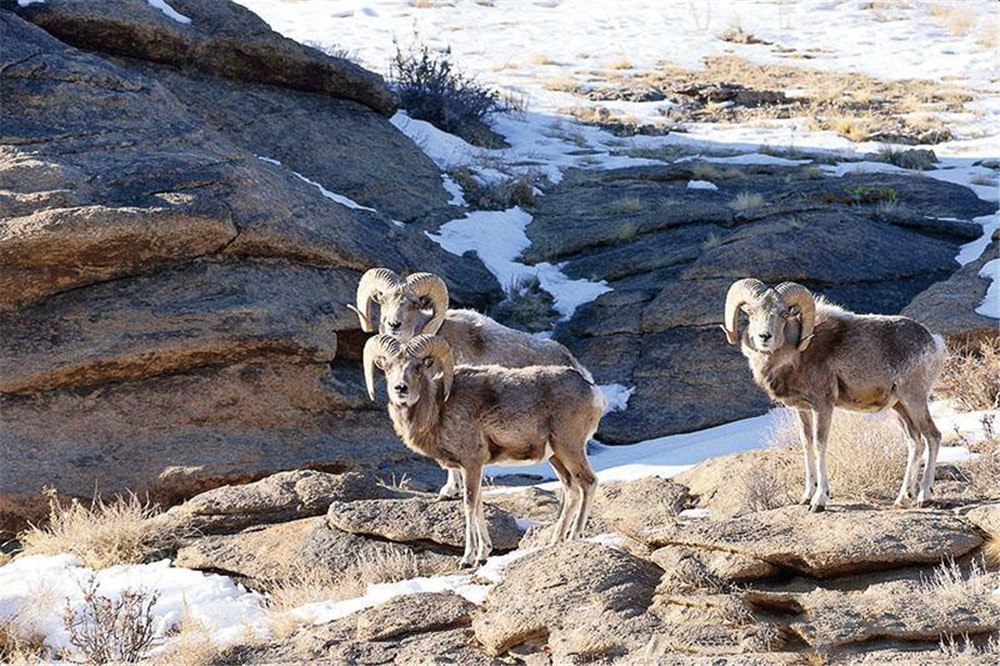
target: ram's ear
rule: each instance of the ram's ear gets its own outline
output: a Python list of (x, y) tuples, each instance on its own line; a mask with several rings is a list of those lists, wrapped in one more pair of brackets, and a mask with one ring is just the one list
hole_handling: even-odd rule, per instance
[(431, 356), (429, 356), (424, 358), (422, 362), (423, 366), (428, 368), (432, 366), (435, 362), (435, 359)]
[(801, 307), (797, 305), (791, 305), (788, 310), (788, 315), (791, 317), (797, 317), (801, 315)]

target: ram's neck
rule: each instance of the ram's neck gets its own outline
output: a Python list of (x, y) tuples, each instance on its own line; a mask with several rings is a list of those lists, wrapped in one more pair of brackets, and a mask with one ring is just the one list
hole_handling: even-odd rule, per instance
[(426, 455), (433, 457), (437, 444), (439, 418), (440, 414), (437, 392), (437, 385), (428, 381), (421, 391), (421, 399), (413, 406), (400, 406), (389, 403), (389, 411), (396, 433), (409, 448)]
[(791, 381), (795, 373), (798, 354), (797, 350), (789, 346), (784, 347), (771, 353), (762, 353), (750, 347), (744, 343), (743, 352), (748, 359), (753, 375), (755, 383), (765, 391), (771, 399), (783, 402), (792, 395)]

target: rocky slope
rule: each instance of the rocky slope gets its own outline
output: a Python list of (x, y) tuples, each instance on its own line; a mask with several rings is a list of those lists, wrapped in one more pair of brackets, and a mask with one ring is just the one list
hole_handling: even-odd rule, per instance
[[(253, 15), (230, 3), (174, 3), (192, 22), (181, 24), (139, 0), (115, 3), (53, 2), (2, 13), (4, 116), (0, 176), (3, 217), (0, 227), (0, 459), (0, 530), (11, 530), (37, 515), (37, 495), (45, 484), (76, 497), (131, 489), (171, 503), (212, 485), (294, 468), (342, 469), (359, 465), (395, 465), (407, 457), (382, 413), (362, 395), (357, 361), (362, 341), (355, 316), (347, 310), (361, 271), (380, 264), (442, 272), (459, 302), (482, 307), (498, 299), (498, 284), (478, 261), (443, 254), (420, 234), (391, 223), (390, 217), (404, 210), (419, 218), (448, 207), (436, 167), (382, 116), (392, 110), (391, 98), (379, 76), (278, 37)], [(342, 205), (293, 172), (318, 181), (378, 212)], [(274, 139), (305, 116), (315, 121), (296, 124), (296, 140), (278, 149)], [(327, 147), (297, 163), (303, 144)], [(171, 84), (192, 94), (183, 100), (171, 93)], [(244, 126), (237, 114), (254, 115), (256, 125)], [(32, 21), (80, 47), (67, 46)], [(284, 167), (257, 156), (294, 162)], [(268, 108), (247, 108), (247, 98)], [(88, 52), (100, 45), (110, 53)]]

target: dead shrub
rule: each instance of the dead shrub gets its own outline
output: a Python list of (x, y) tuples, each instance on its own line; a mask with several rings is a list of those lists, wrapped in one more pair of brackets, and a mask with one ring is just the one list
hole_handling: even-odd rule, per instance
[(991, 410), (1000, 408), (1000, 337), (990, 337), (973, 342), (954, 345), (950, 350), (937, 385), (937, 392), (956, 401), (959, 407), (968, 411)]
[(173, 630), (165, 650), (149, 661), (155, 666), (208, 666), (217, 662), (221, 654), (221, 650), (212, 639), (210, 631), (203, 622), (195, 619), (190, 615), (189, 609), (185, 603), (181, 621)]
[(80, 557), (86, 567), (99, 569), (121, 564), (141, 563), (147, 561), (173, 544), (179, 535), (174, 535), (162, 525), (150, 520), (157, 512), (153, 507), (141, 501), (132, 492), (107, 503), (96, 497), (89, 508), (74, 498), (66, 506), (61, 502), (55, 490), (47, 489), (45, 493), (49, 500), (50, 510), (48, 522), (42, 526), (32, 526), (18, 536), (25, 555), (71, 553)]
[(84, 654), (88, 662), (102, 664), (114, 662), (137, 663), (151, 647), (154, 637), (152, 609), (158, 598), (158, 594), (139, 589), (125, 589), (116, 600), (99, 594), (99, 587), (93, 575), (80, 585), (84, 593), (84, 608), (79, 613), (67, 604), (63, 619), (63, 623), (69, 635), (69, 642)]

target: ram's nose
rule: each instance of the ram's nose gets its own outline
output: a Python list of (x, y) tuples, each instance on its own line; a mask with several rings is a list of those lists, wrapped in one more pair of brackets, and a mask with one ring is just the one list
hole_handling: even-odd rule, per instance
[(404, 384), (399, 384), (395, 386), (394, 385), (394, 389), (398, 395), (403, 396), (408, 395), (408, 387)]
[(393, 333), (397, 333), (400, 329), (402, 325), (402, 323), (400, 322), (392, 321), (388, 323), (388, 325)]

